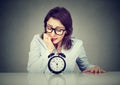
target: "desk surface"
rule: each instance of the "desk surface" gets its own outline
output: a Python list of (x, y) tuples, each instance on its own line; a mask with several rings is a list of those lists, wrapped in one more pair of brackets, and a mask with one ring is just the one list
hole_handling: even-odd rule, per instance
[(107, 73), (103, 74), (99, 74), (95, 75), (93, 74), (74, 73), (70, 73), (58, 75), (50, 75), (46, 74), (32, 73), (0, 73), (0, 85), (95, 85), (99, 84), (104, 85), (120, 85), (120, 72), (109, 72)]

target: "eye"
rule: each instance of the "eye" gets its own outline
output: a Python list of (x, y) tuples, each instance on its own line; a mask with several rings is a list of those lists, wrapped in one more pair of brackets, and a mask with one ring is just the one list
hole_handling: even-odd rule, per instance
[(61, 29), (56, 29), (57, 33), (58, 32), (64, 31)]
[(64, 29), (58, 28), (56, 28), (56, 31), (60, 32), (64, 31)]

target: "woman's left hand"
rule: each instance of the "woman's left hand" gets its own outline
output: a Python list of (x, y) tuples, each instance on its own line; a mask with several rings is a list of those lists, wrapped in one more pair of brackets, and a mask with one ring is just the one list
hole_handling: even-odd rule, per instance
[(106, 71), (102, 69), (98, 66), (94, 66), (94, 67), (84, 70), (83, 73), (99, 73), (97, 74), (102, 73), (106, 73)]

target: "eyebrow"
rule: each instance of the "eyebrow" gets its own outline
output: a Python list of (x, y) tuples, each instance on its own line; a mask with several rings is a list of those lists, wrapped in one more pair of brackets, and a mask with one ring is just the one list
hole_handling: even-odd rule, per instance
[[(64, 28), (66, 27), (62, 27), (58, 26), (54, 28), (60, 27), (58, 28)], [(54, 27), (52, 25), (48, 24), (46, 25), (49, 26)]]
[(46, 25), (49, 26), (54, 27), (52, 25), (48, 24)]

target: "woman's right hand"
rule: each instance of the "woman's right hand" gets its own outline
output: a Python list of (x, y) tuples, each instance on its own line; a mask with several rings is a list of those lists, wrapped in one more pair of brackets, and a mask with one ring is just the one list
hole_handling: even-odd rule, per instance
[(43, 36), (43, 40), (47, 46), (50, 53), (52, 53), (52, 52), (55, 48), (51, 40), (51, 37), (46, 33), (44, 33)]

